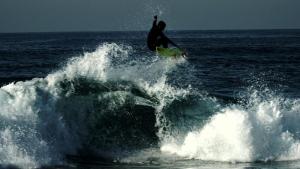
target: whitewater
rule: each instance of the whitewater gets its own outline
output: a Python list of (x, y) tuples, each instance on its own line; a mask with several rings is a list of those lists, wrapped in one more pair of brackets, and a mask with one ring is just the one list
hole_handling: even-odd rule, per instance
[[(101, 159), (110, 164), (170, 164), (179, 161), (192, 161), (236, 163), (255, 162), (296, 161), (300, 159), (300, 100), (296, 97), (288, 97), (270, 88), (262, 82), (254, 83), (241, 92), (238, 100), (229, 100), (216, 96), (211, 95), (205, 88), (200, 89), (190, 85), (176, 85), (176, 79), (180, 84), (182, 74), (191, 79), (195, 78), (192, 73), (197, 69), (192, 66), (186, 58), (175, 59), (163, 58), (151, 53), (137, 56), (133, 59), (134, 46), (126, 45), (119, 43), (102, 43), (93, 51), (87, 51), (80, 55), (76, 55), (67, 60), (61, 67), (44, 77), (29, 80), (12, 82), (1, 87), (0, 92), (0, 164), (5, 165), (11, 164), (24, 168), (34, 168), (51, 165), (68, 165), (70, 159), (85, 157), (93, 159)], [(174, 76), (180, 70), (180, 75)]]

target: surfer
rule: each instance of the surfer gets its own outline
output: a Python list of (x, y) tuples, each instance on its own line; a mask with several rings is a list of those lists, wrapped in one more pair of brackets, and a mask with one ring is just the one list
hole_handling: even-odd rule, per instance
[(177, 45), (168, 38), (163, 32), (166, 26), (166, 23), (163, 21), (159, 21), (158, 25), (157, 22), (157, 16), (154, 16), (154, 19), (152, 27), (148, 35), (147, 42), (148, 47), (151, 51), (155, 51), (157, 46), (158, 47), (163, 46), (163, 48), (168, 48), (168, 45), (169, 43), (178, 48), (180, 47)]

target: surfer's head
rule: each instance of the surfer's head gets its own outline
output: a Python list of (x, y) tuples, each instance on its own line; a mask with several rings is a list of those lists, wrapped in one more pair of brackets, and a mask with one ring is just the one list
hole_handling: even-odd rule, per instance
[(161, 32), (162, 31), (165, 29), (166, 25), (167, 24), (163, 21), (160, 21), (158, 24), (158, 28)]

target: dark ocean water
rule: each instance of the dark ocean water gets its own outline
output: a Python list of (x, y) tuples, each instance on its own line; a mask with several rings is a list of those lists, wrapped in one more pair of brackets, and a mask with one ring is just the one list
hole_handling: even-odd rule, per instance
[(11, 165), (22, 168), (48, 166), (56, 168), (60, 165), (73, 168), (102, 168), (106, 166), (114, 168), (142, 168), (146, 167), (157, 168), (299, 168), (300, 146), (300, 30), (263, 30), (233, 31), (172, 31), (166, 33), (189, 53), (187, 58), (173, 59), (160, 57), (148, 50), (146, 44), (147, 32), (95, 32), (61, 33), (22, 33), (0, 34), (0, 166)]

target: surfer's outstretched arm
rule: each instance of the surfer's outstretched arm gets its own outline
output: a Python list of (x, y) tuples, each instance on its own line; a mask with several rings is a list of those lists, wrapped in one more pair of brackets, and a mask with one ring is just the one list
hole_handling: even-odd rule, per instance
[(156, 27), (157, 25), (157, 15), (154, 16), (153, 27)]
[(183, 51), (183, 53), (186, 57), (187, 55), (187, 54), (186, 50), (182, 48), (176, 44), (167, 37), (164, 35), (166, 39), (167, 39), (169, 43)]
[(172, 41), (163, 33), (161, 33), (160, 37), (161, 35), (162, 39), (164, 39), (169, 43), (178, 48), (181, 48), (179, 46)]
[(167, 37), (166, 37), (169, 43), (178, 48), (181, 48), (179, 46), (172, 41)]
[(165, 34), (161, 32), (160, 36), (164, 43), (166, 43), (165, 47), (166, 46), (169, 46), (167, 44), (169, 43), (178, 48), (180, 48), (180, 47), (168, 38)]

